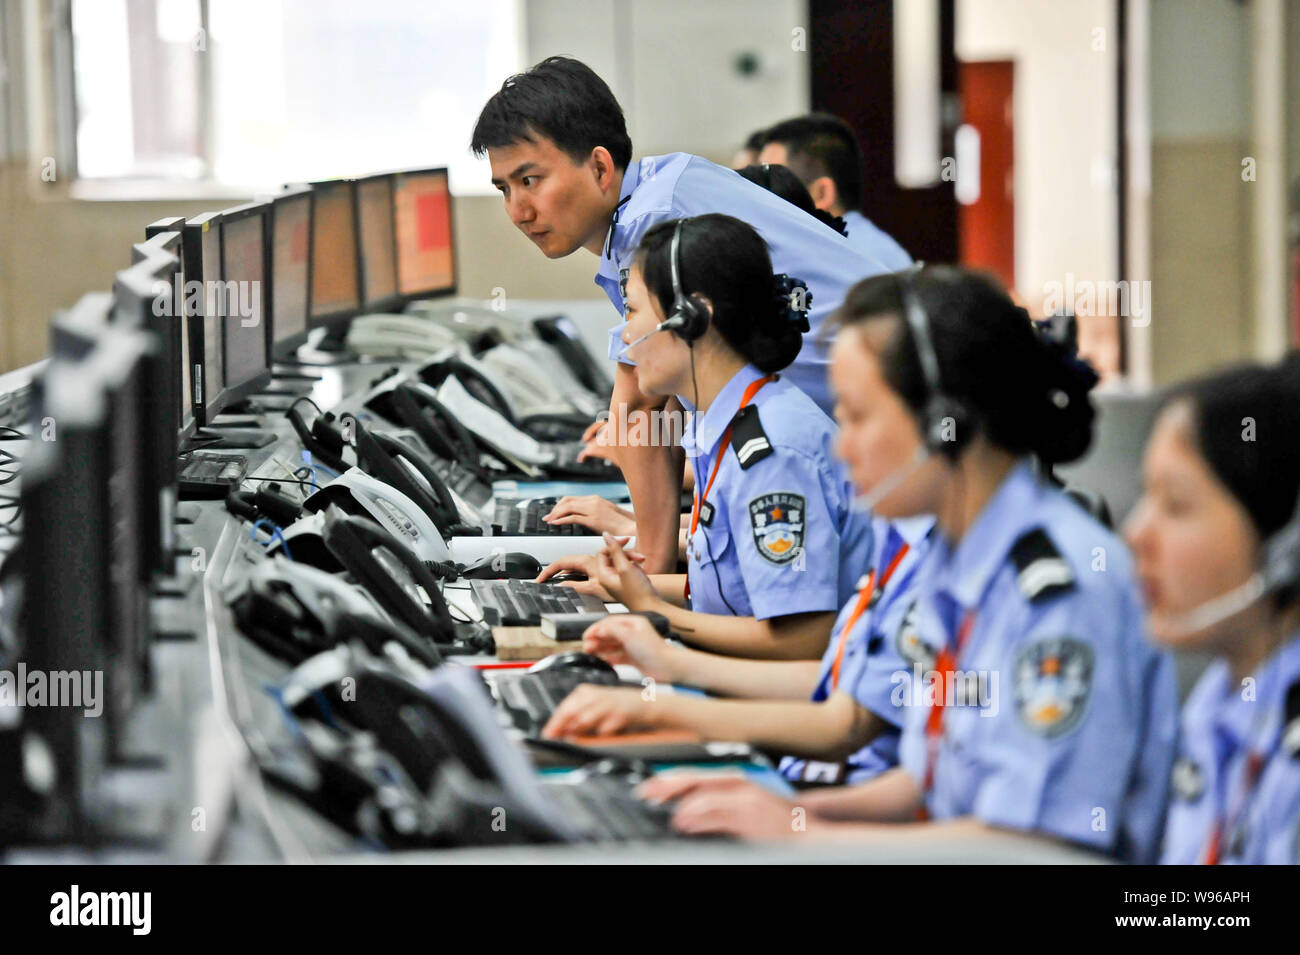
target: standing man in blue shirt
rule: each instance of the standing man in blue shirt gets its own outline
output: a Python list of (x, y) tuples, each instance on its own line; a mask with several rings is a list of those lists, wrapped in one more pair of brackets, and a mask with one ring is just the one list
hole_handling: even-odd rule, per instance
[(862, 202), (863, 178), (861, 150), (852, 130), (842, 119), (826, 113), (815, 113), (781, 122), (764, 131), (758, 162), (785, 165), (796, 174), (808, 189), (817, 207), (845, 220), (849, 241), (881, 261), (895, 272), (913, 264), (910, 255), (890, 236), (875, 225), (859, 211)]
[[(769, 246), (774, 271), (799, 276), (812, 292), (809, 325), (800, 354), (784, 375), (830, 415), (832, 404), (826, 381), (830, 343), (819, 338), (822, 321), (838, 307), (848, 287), (861, 278), (892, 270), (883, 260), (854, 246), (826, 225), (730, 170), (684, 152), (632, 161), (632, 147), (621, 108), (606, 84), (587, 66), (572, 58), (552, 57), (507, 80), (483, 108), (474, 130), (470, 148), (490, 160), (493, 185), (501, 192), (511, 221), (549, 258), (562, 258), (583, 247), (599, 258), (596, 280), (622, 317), (625, 308), (626, 278), (642, 236), (658, 222), (711, 213), (728, 214), (753, 226)], [(680, 448), (625, 445), (613, 449), (627, 482), (638, 522), (638, 548), (645, 556), (647, 573), (669, 572), (676, 566), (683, 456)], [(667, 400), (645, 395), (637, 388), (631, 365), (624, 360), (617, 368), (610, 415), (651, 416), (650, 434), (665, 434), (656, 417), (664, 412)], [(621, 327), (610, 330), (610, 358), (619, 358)]]

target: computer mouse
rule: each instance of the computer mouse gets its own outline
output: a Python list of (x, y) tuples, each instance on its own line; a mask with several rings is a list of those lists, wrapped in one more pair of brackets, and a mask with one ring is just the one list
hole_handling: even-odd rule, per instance
[(547, 579), (546, 583), (580, 582), (589, 580), (588, 575), (580, 571), (574, 570), (564, 570), (557, 573)]
[(617, 675), (616, 669), (610, 664), (599, 657), (585, 652), (572, 651), (552, 655), (544, 658), (529, 668), (527, 672), (532, 673), (543, 672), (549, 670), (570, 670), (607, 673), (613, 675)]
[(542, 564), (533, 556), (522, 552), (510, 552), (502, 554), (498, 552), (493, 554), (488, 554), (465, 566), (459, 576), (468, 579), (498, 579), (507, 578), (527, 580), (535, 580), (542, 570)]

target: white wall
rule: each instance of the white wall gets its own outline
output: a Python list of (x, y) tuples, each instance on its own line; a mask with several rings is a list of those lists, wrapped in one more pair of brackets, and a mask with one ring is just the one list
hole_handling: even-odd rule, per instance
[[(956, 50), (959, 61), (1006, 60), (1015, 61), (1015, 168), (1014, 173), (1017, 291), (1032, 309), (1043, 300), (1048, 282), (1065, 283), (1067, 271), (1079, 279), (1098, 281), (1116, 278), (1116, 198), (1113, 173), (1116, 161), (1116, 57), (1114, 0), (956, 0)], [(1104, 51), (1093, 51), (1096, 37), (1104, 41)]]

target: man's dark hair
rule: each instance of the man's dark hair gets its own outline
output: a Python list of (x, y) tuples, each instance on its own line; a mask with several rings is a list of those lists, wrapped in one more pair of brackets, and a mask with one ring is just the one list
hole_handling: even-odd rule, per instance
[(852, 129), (842, 119), (827, 113), (814, 113), (780, 122), (766, 130), (763, 143), (780, 143), (788, 151), (786, 164), (807, 184), (822, 176), (828, 176), (835, 182), (840, 202), (846, 210), (857, 210), (861, 205), (863, 175), (861, 150)]
[(507, 146), (520, 141), (535, 142), (538, 136), (547, 138), (578, 163), (584, 162), (596, 146), (603, 146), (608, 150), (617, 169), (626, 169), (631, 160), (632, 148), (622, 109), (606, 83), (584, 63), (570, 57), (554, 56), (542, 61), (527, 71), (509, 77), (482, 109), (472, 134), (471, 149), (476, 156), (483, 157), (489, 148)]

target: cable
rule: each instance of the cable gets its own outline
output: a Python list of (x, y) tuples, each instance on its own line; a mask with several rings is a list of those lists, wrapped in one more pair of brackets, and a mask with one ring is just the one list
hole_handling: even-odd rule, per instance
[(300, 396), (292, 402), (286, 411), (286, 415), (291, 412), (299, 403), (304, 402), (310, 403), (319, 415), (323, 416), (324, 413), (318, 404), (308, 396)]
[(267, 550), (278, 540), (284, 555), (288, 560), (293, 561), (288, 544), (283, 535), (281, 528), (267, 519), (263, 518), (256, 521), (250, 529), (250, 538), (257, 543), (257, 532), (260, 527), (269, 527), (272, 533), (271, 539), (264, 545)]
[[(698, 385), (694, 358), (693, 341), (688, 343), (692, 384), (695, 409), (692, 415), (692, 446), (697, 454), (699, 453), (698, 438), (698, 420), (699, 412)], [(722, 600), (732, 615), (737, 617), (741, 616), (729, 602), (724, 592), (716, 562), (711, 549), (711, 543), (706, 527), (701, 527), (700, 532), (704, 538), (719, 595)], [(719, 447), (717, 451), (719, 455), (725, 454), (725, 447)], [(701, 498), (700, 507), (702, 508), (706, 502)]]

